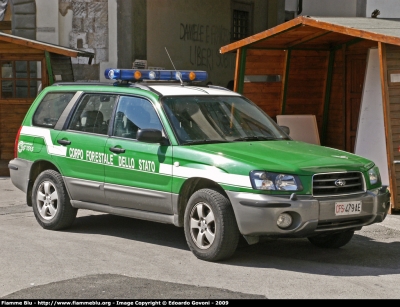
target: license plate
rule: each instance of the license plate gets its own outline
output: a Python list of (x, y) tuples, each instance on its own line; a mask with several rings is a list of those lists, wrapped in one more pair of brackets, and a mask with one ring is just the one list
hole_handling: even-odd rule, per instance
[(354, 201), (350, 202), (336, 202), (335, 205), (335, 215), (345, 215), (360, 214), (360, 213), (362, 209), (362, 202), (360, 201)]

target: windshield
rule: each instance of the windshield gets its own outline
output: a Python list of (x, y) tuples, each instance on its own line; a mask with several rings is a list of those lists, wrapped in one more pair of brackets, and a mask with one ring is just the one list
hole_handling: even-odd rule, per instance
[(278, 126), (273, 120), (262, 111), (253, 103), (243, 97), (231, 96), (191, 96), (189, 97), (179, 96), (177, 97), (165, 97), (162, 102), (164, 108), (178, 139), (181, 144), (194, 144), (211, 143), (243, 141), (286, 140), (290, 139)]

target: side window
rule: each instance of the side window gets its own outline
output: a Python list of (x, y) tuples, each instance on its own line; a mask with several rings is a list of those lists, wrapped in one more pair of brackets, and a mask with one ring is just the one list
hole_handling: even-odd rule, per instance
[(82, 98), (73, 116), (68, 128), (70, 130), (80, 131), (98, 134), (107, 134), (110, 120), (113, 110), (115, 104), (117, 100), (118, 95), (102, 94), (85, 94)]
[(1, 68), (0, 81), (0, 95), (2, 99), (17, 98), (32, 98), (36, 97), (41, 87), (41, 83), (42, 79), (40, 69), (41, 65), (41, 61), (16, 61), (12, 60), (10, 61), (1, 61), (0, 64)]
[(74, 92), (70, 93), (49, 93), (44, 97), (39, 106), (34, 114), (33, 119), (33, 125), (36, 126), (46, 127), (53, 128), (57, 122), (62, 113), (74, 95), (76, 93)]
[(136, 139), (136, 134), (139, 129), (157, 129), (162, 131), (162, 125), (152, 104), (152, 103), (147, 100), (142, 98), (122, 96), (119, 101), (114, 124), (113, 135), (126, 138)]

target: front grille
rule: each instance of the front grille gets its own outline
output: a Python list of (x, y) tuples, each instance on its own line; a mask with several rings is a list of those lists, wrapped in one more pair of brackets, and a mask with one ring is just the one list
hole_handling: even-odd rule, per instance
[(317, 229), (319, 230), (323, 229), (327, 229), (339, 227), (345, 227), (358, 225), (363, 223), (364, 222), (360, 219), (356, 219), (358, 220), (353, 220), (337, 222), (330, 222), (318, 223)]
[(337, 228), (348, 227), (352, 226), (357, 227), (361, 226), (371, 220), (372, 216), (365, 216), (365, 217), (358, 219), (349, 220), (341, 221), (337, 221), (319, 222), (317, 226), (316, 230), (325, 230)]
[(317, 174), (313, 176), (313, 195), (322, 197), (323, 196), (335, 196), (353, 194), (364, 192), (363, 175), (359, 172), (347, 172), (343, 173), (331, 173)]

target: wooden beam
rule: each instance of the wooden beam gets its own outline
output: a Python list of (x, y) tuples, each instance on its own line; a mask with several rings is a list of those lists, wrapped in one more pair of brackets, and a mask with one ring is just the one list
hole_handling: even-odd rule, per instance
[(324, 31), (317, 31), (316, 33), (312, 33), (311, 35), (306, 36), (294, 41), (287, 45), (287, 48), (290, 48), (301, 44), (326, 35), (332, 32), (330, 31), (322, 30)]
[(0, 54), (0, 60), (17, 60), (36, 61), (41, 61), (44, 57), (44, 53), (42, 54), (14, 54), (9, 53), (5, 54)]
[[(333, 48), (330, 47), (324, 48), (317, 48), (313, 47), (307, 48), (299, 48), (293, 47), (292, 50), (307, 51), (329, 51)], [(248, 49), (249, 50), (284, 50), (289, 49), (285, 46), (274, 48), (269, 48), (271, 47), (266, 48), (250, 46)], [(339, 48), (340, 50), (340, 47)]]
[(239, 77), (240, 65), (240, 61), (242, 50), (243, 49), (238, 49), (236, 55), (235, 71), (234, 74), (234, 86), (233, 91), (238, 92), (238, 85)]
[(400, 45), (400, 37), (390, 36), (367, 31), (355, 28), (334, 24), (320, 20), (317, 20), (312, 18), (302, 17), (302, 23), (306, 25), (326, 30), (347, 35), (365, 39), (367, 40), (371, 40), (384, 43), (396, 45)]
[(345, 43), (347, 47), (351, 46), (360, 42), (364, 41), (364, 39), (362, 38), (356, 38), (354, 39), (353, 39), (349, 41), (348, 41)]
[(90, 56), (94, 54), (93, 53), (76, 50), (70, 49), (63, 47), (46, 43), (40, 42), (33, 40), (10, 35), (4, 33), (0, 33), (0, 41), (7, 42), (26, 47), (50, 52), (67, 56), (72, 57), (77, 57), (81, 55), (85, 55)]
[(53, 74), (51, 60), (50, 55), (48, 51), (45, 51), (45, 55), (47, 70), (48, 77), (49, 81), (49, 85), (52, 85), (54, 82), (54, 76)]
[(17, 37), (12, 37), (8, 36), (0, 35), (0, 40), (31, 48), (37, 49), (64, 55), (66, 56), (77, 57), (79, 53), (71, 50), (62, 49), (55, 46), (53, 46), (46, 44), (41, 44), (36, 42), (32, 40), (21, 39)]
[(11, 21), (0, 21), (0, 29), (1, 31), (8, 30), (12, 30), (12, 26)]
[(333, 73), (334, 63), (336, 52), (335, 50), (331, 50), (329, 54), (327, 76), (325, 87), (325, 97), (323, 113), (322, 129), (321, 144), (324, 145), (326, 144), (327, 134), (328, 121), (329, 115), (329, 110), (331, 94), (332, 82), (332, 77)]
[(272, 28), (259, 33), (238, 41), (222, 47), (220, 49), (221, 54), (229, 52), (251, 44), (257, 42), (261, 40), (266, 39), (293, 29), (300, 26), (302, 21), (302, 17), (298, 17), (289, 21)]
[(241, 94), (243, 94), (244, 83), (244, 79), (246, 66), (246, 61), (247, 49), (248, 48), (244, 47), (240, 49), (239, 60), (238, 73), (237, 77), (236, 75), (235, 85), (236, 90), (235, 91)]
[(360, 38), (352, 38), (352, 39), (347, 41), (347, 42), (340, 44), (337, 45), (332, 48), (331, 49), (331, 50), (335, 50), (335, 51), (340, 49), (344, 46), (346, 46), (346, 48), (350, 46), (358, 43), (364, 41), (364, 39)]
[(41, 72), (42, 86), (42, 90), (49, 85), (48, 82), (49, 81), (48, 78), (46, 60), (44, 57), (41, 61)]
[(281, 108), (281, 114), (283, 115), (285, 114), (286, 102), (287, 93), (288, 83), (290, 68), (291, 53), (291, 49), (287, 49), (289, 50), (286, 50), (285, 61), (283, 71), (284, 72), (282, 80), (282, 89)]
[(391, 136), (392, 136), (390, 116), (390, 109), (388, 93), (387, 67), (386, 58), (386, 44), (378, 41), (378, 46), (380, 66), (380, 75), (382, 91), (382, 100), (384, 120), (385, 131), (386, 149), (388, 165), (389, 183), (389, 188), (391, 195), (391, 207), (389, 213), (391, 213), (391, 210), (397, 202), (396, 196), (397, 196), (396, 178), (396, 174), (395, 167), (393, 163), (394, 159), (393, 154), (393, 146)]
[[(322, 36), (330, 32), (334, 32), (358, 38), (391, 44), (400, 46), (400, 37), (382, 34), (341, 25), (335, 24), (320, 20), (303, 16), (300, 16), (296, 18), (272, 28), (238, 41), (224, 46), (220, 48), (220, 53), (225, 53), (259, 42), (259, 41), (268, 39), (294, 29), (301, 26), (308, 26), (325, 31), (327, 32), (321, 32)], [(307, 40), (307, 37), (299, 40), (299, 43), (303, 43), (302, 40)], [(310, 39), (313, 39), (312, 35), (310, 35)], [(296, 45), (298, 43), (292, 42)]]

